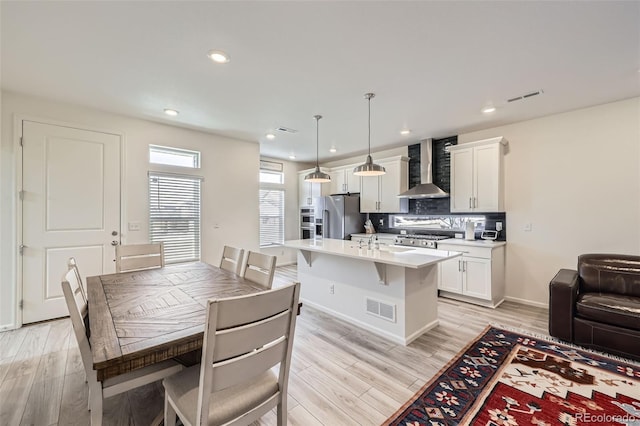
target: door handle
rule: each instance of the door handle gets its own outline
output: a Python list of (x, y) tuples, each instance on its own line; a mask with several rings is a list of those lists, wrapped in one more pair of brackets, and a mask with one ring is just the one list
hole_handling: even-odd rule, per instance
[(120, 244), (119, 241), (113, 240), (111, 243), (112, 246), (116, 246)]

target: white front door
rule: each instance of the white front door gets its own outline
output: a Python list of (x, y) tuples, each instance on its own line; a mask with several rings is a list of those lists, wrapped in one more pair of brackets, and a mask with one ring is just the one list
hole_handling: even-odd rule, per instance
[(23, 166), (22, 237), (23, 251), (22, 260), (23, 324), (69, 315), (61, 288), (61, 279), (66, 270), (68, 257), (75, 257), (85, 285), (87, 276), (115, 272), (113, 241), (120, 242), (120, 163), (121, 137), (117, 135), (29, 121), (23, 121)]

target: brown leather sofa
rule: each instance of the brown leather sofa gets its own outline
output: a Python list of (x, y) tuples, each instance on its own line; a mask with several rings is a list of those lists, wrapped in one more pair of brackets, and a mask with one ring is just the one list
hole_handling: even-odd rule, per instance
[(578, 270), (561, 269), (550, 283), (550, 292), (549, 331), (552, 336), (582, 346), (640, 361), (640, 256), (609, 254), (585, 254), (578, 257)]

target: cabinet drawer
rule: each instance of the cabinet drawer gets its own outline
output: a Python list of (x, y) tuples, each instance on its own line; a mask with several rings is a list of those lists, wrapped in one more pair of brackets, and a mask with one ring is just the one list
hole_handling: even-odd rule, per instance
[(437, 247), (438, 249), (448, 251), (455, 251), (462, 252), (465, 257), (475, 257), (480, 258), (491, 259), (492, 253), (492, 249), (490, 248), (460, 245), (443, 243), (439, 243)]

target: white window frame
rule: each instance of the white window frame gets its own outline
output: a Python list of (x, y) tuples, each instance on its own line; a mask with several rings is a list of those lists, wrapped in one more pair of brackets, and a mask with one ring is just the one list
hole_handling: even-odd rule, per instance
[[(149, 144), (148, 152), (149, 158), (149, 163), (158, 165), (182, 168), (187, 169), (200, 169), (201, 159), (201, 152), (179, 148), (163, 146), (153, 144)], [(182, 165), (169, 162), (156, 161), (152, 161), (153, 153), (178, 156), (192, 159), (192, 165)]]
[[(286, 228), (285, 224), (286, 220), (286, 194), (284, 182), (285, 178), (284, 172), (282, 170), (282, 164), (278, 163), (274, 163), (261, 161), (260, 178), (263, 174), (268, 175), (273, 175), (278, 174), (281, 176), (280, 183), (264, 182), (260, 181), (259, 198), (259, 207), (260, 233), (259, 242), (261, 248), (276, 246), (284, 243), (285, 233)], [(263, 191), (279, 191), (281, 194), (281, 210), (279, 235), (267, 242), (263, 242), (263, 232), (262, 228), (263, 220), (270, 217), (275, 217), (271, 215), (263, 215), (262, 210), (262, 203)], [(277, 164), (281, 165), (279, 171), (274, 167)], [(262, 165), (265, 163), (270, 163), (267, 168)]]

